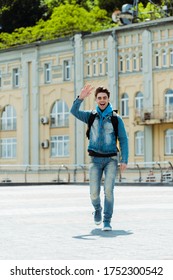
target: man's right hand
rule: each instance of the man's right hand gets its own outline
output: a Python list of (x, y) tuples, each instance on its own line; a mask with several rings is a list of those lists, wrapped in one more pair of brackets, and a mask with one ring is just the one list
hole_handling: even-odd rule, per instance
[(94, 87), (90, 85), (88, 85), (84, 86), (84, 87), (81, 91), (80, 96), (79, 94), (79, 99), (83, 100), (84, 99), (89, 96), (92, 92), (94, 88)]

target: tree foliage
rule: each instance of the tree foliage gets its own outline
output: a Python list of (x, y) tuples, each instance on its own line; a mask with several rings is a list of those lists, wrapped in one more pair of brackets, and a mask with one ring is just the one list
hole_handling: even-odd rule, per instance
[(85, 31), (93, 32), (101, 30), (106, 29), (111, 26), (113, 26), (116, 24), (111, 23), (111, 19), (107, 15), (107, 11), (103, 10), (96, 6), (90, 12), (76, 4), (68, 4), (62, 5), (62, 3), (59, 7), (55, 7), (51, 16), (47, 21), (41, 19), (35, 26), (31, 27), (21, 28), (17, 29), (13, 32), (11, 34), (3, 33), (0, 34), (0, 48), (7, 47), (22, 44), (29, 43), (40, 40), (44, 41), (53, 39), (76, 33), (76, 32)]
[[(68, 35), (71, 36), (77, 32), (87, 31), (88, 32), (94, 32), (107, 29), (118, 25), (112, 21), (112, 18), (108, 10), (108, 5), (115, 5), (115, 1), (118, 9), (125, 1), (84, 0), (22, 0), (24, 1), (17, 0), (13, 0), (10, 7), (11, 0), (0, 0), (1, 7), (0, 20), (3, 18), (5, 13), (10, 15), (11, 11), (16, 12), (16, 21), (13, 22), (13, 17), (8, 16), (8, 21), (12, 27), (17, 26), (12, 32), (4, 32), (4, 27), (0, 35), (0, 48), (6, 48), (22, 44), (27, 44), (32, 42), (50, 40)], [(147, 1), (141, 1), (138, 6), (138, 15), (137, 22), (156, 19), (165, 16), (160, 6), (149, 3), (146, 6), (142, 3)], [(17, 22), (17, 17), (20, 18), (19, 13), (22, 15), (20, 21)], [(40, 19), (40, 7), (42, 7), (42, 16)], [(15, 10), (19, 7), (20, 2), (20, 7), (19, 11)], [(162, 1), (163, 6), (166, 1)], [(26, 9), (30, 3), (30, 8)], [(30, 22), (26, 20), (30, 17)], [(171, 4), (171, 0), (167, 1)], [(105, 5), (105, 9), (101, 8)], [(25, 16), (25, 20), (23, 19), (23, 15)], [(110, 11), (112, 11), (111, 6), (110, 7)], [(22, 8), (22, 14), (21, 11), (21, 6)]]

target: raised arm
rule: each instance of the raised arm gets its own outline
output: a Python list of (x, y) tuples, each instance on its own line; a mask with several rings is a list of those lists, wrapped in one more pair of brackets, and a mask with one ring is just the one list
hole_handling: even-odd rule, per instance
[(91, 110), (89, 111), (80, 110), (81, 103), (82, 103), (85, 98), (89, 96), (92, 92), (93, 88), (91, 85), (86, 85), (81, 91), (80, 95), (78, 97), (73, 103), (72, 107), (70, 111), (76, 118), (86, 123), (88, 123), (88, 120), (91, 113)]

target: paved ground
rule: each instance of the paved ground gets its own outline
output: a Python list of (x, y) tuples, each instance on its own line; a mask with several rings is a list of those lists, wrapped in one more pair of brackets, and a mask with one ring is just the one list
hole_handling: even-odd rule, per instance
[(45, 185), (43, 186), (36, 186), (0, 187), (0, 260), (7, 260), (89, 260), (132, 260), (136, 259), (155, 260), (173, 260), (173, 187), (116, 187), (115, 192), (115, 209), (112, 222), (113, 232), (102, 232), (101, 226), (97, 227), (93, 224), (92, 208), (89, 197), (89, 187), (85, 185)]

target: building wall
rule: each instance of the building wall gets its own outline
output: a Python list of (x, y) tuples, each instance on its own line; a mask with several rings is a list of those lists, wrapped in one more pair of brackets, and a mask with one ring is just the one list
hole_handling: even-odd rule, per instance
[[(114, 29), (87, 35), (76, 34), (73, 38), (68, 38), (42, 43), (38, 43), (0, 51), (0, 100), (1, 118), (0, 139), (4, 141), (12, 138), (16, 143), (16, 154), (12, 152), (15, 148), (15, 144), (1, 143), (0, 148), (0, 164), (50, 165), (51, 164), (79, 164), (89, 163), (89, 158), (87, 152), (88, 141), (85, 136), (86, 126), (68, 113), (73, 101), (79, 94), (84, 85), (90, 83), (96, 88), (101, 85), (110, 89), (111, 93), (111, 102), (114, 108), (118, 110), (125, 123), (129, 139), (129, 162), (152, 161), (172, 161), (173, 151), (165, 155), (165, 131), (173, 129), (173, 113), (167, 116), (165, 110), (165, 95), (168, 90), (173, 91), (173, 35), (172, 18), (148, 23), (136, 24), (129, 26), (119, 27)], [(12, 120), (6, 116), (8, 110), (7, 105), (12, 105), (16, 113), (17, 127), (4, 126), (3, 122)], [(96, 108), (93, 95), (84, 101), (81, 108), (88, 110)], [(143, 101), (141, 109), (135, 107), (138, 94), (142, 94)], [(17, 70), (17, 86), (14, 85), (15, 68)], [(137, 144), (142, 146), (136, 149)], [(128, 103), (127, 109), (124, 104)]]

